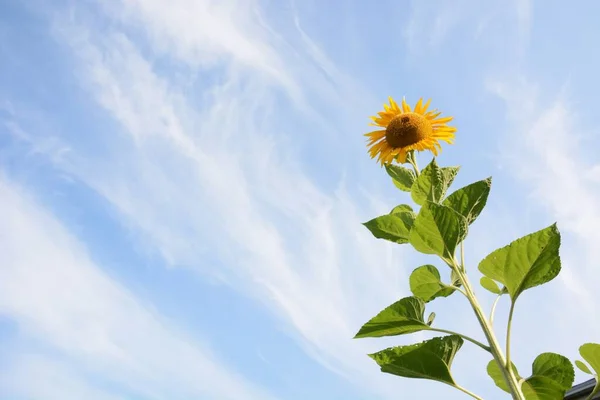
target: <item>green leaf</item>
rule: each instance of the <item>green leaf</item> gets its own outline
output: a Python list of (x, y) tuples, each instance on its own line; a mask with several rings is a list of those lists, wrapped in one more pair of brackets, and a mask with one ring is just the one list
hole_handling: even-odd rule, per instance
[(579, 348), (579, 352), (581, 356), (592, 368), (597, 376), (600, 376), (600, 344), (594, 343), (586, 343)]
[(395, 207), (391, 210), (390, 214), (393, 214), (405, 212), (413, 213), (414, 216), (414, 212), (411, 206), (406, 204), (402, 204)]
[(386, 308), (362, 326), (354, 338), (393, 336), (406, 334), (430, 329), (424, 319), (425, 304), (421, 299), (414, 297), (406, 297), (394, 303)]
[(412, 200), (419, 205), (423, 205), (427, 201), (438, 202), (442, 196), (444, 178), (441, 170), (437, 164), (435, 158), (421, 171), (421, 172), (412, 186), (411, 193)]
[[(491, 360), (487, 366), (487, 371), (488, 375), (492, 378), (497, 387), (508, 393), (510, 393), (509, 387), (504, 378), (504, 376), (498, 364), (495, 360)], [(513, 371), (516, 377), (520, 379), (516, 366), (512, 363), (511, 363)]]
[(452, 184), (460, 169), (460, 166), (452, 166), (450, 167), (442, 167), (441, 170), (443, 181), (443, 189), (439, 200), (443, 199), (448, 189)]
[(443, 204), (453, 209), (466, 218), (469, 224), (475, 221), (485, 206), (491, 187), (491, 177), (484, 180), (476, 182), (457, 190), (448, 196), (443, 202)]
[[(516, 240), (510, 244), (491, 253), (479, 263), (479, 270), (487, 277), (501, 283), (506, 287), (513, 303), (523, 291), (550, 281), (557, 276), (561, 268), (559, 253), (560, 241), (560, 236), (555, 223), (549, 227)], [(415, 228), (418, 218), (415, 222)]]
[(425, 265), (415, 269), (411, 274), (409, 280), (410, 284), (410, 288), (414, 296), (421, 298), (423, 301), (428, 302), (438, 297), (446, 297), (450, 295), (454, 292), (454, 289), (448, 288), (445, 284), (441, 282), (440, 274), (437, 268), (432, 265)]
[(575, 375), (573, 366), (569, 359), (559, 354), (547, 352), (549, 353), (542, 353), (534, 360), (532, 368), (532, 376), (539, 377), (544, 377), (552, 380), (555, 382), (565, 391), (572, 387)]
[(521, 388), (526, 400), (562, 400), (566, 392), (566, 389), (562, 388), (558, 383), (549, 378), (541, 376), (532, 376), (523, 383)]
[(415, 220), (415, 216), (413, 212), (399, 212), (390, 214), (377, 217), (363, 224), (367, 227), (376, 238), (388, 240), (397, 243), (402, 244), (408, 242), (409, 234)]
[(482, 287), (491, 292), (498, 295), (502, 294), (502, 290), (497, 284), (495, 281), (485, 276), (484, 276), (480, 279), (480, 283)]
[(532, 367), (532, 375), (523, 382), (522, 386), (522, 390), (527, 400), (556, 400), (563, 399), (566, 391), (572, 387), (575, 375), (573, 366), (567, 358), (561, 355), (554, 353), (542, 353), (534, 361)]
[(409, 235), (409, 241), (417, 251), (426, 254), (435, 254), (450, 262), (453, 258), (456, 247), (466, 236), (468, 227), (466, 219), (456, 212), (448, 207), (429, 202), (427, 202), (421, 209), (414, 222), (413, 227)]
[(596, 384), (588, 398), (592, 398), (595, 394), (600, 393), (600, 344), (594, 343), (586, 343), (579, 347), (579, 352), (582, 358), (590, 365), (594, 372), (593, 374), (586, 365), (581, 362), (576, 363), (580, 369), (595, 376), (596, 380)]
[(454, 357), (463, 344), (463, 339), (456, 335), (441, 337), (437, 337), (414, 345), (394, 347), (369, 355), (381, 368), (382, 372), (388, 373), (404, 377), (433, 380), (456, 386), (450, 370)]
[(389, 164), (385, 166), (387, 174), (392, 178), (393, 183), (396, 187), (403, 191), (410, 192), (414, 182), (416, 178), (416, 176), (413, 170), (401, 166)]
[[(544, 353), (535, 358), (532, 368), (532, 375), (523, 382), (522, 389), (527, 400), (559, 400), (563, 398), (566, 391), (572, 386), (574, 378), (574, 370), (572, 365), (568, 359), (558, 354), (552, 353)], [(494, 381), (498, 387), (506, 392), (509, 392), (509, 388), (504, 378), (501, 370), (496, 361), (493, 360), (488, 363), (487, 370), (488, 374)], [(521, 379), (515, 366), (511, 364), (517, 379)]]
[(587, 374), (593, 375), (592, 371), (589, 368), (586, 364), (579, 360), (576, 360), (575, 363), (576, 366), (583, 372)]

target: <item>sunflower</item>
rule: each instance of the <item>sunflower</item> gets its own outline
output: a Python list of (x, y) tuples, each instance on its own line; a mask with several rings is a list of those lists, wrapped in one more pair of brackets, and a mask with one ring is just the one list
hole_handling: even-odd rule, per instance
[(441, 113), (436, 110), (428, 111), (430, 100), (423, 104), (423, 99), (419, 99), (413, 111), (403, 98), (401, 108), (390, 96), (388, 105), (384, 103), (384, 111), (379, 112), (377, 116), (370, 117), (373, 121), (372, 125), (384, 128), (365, 134), (368, 138), (368, 146), (371, 159), (378, 155), (378, 160), (382, 165), (391, 163), (394, 159), (400, 163), (406, 162), (407, 153), (414, 150), (419, 151), (430, 150), (436, 157), (441, 149), (440, 139), (452, 145), (455, 136), (456, 128), (447, 125), (454, 117), (439, 118)]

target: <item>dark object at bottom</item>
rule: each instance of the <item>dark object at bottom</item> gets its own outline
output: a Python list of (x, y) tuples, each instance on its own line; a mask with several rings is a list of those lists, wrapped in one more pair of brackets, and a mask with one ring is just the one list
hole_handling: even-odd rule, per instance
[[(574, 386), (569, 390), (565, 394), (564, 400), (585, 400), (589, 395), (592, 391), (596, 383), (595, 379), (591, 379), (587, 381)], [(600, 392), (594, 396), (594, 399), (600, 399)]]

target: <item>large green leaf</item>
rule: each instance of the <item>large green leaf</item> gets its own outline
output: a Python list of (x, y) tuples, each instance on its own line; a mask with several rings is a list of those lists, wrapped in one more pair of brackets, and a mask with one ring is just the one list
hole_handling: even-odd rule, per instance
[[(563, 399), (565, 392), (572, 386), (574, 379), (574, 370), (572, 365), (568, 359), (558, 354), (552, 353), (542, 353), (534, 361), (532, 367), (532, 375), (523, 382), (521, 388), (527, 400), (559, 400)], [(488, 363), (487, 370), (488, 374), (494, 381), (498, 387), (506, 392), (509, 392), (509, 388), (496, 361), (493, 360)], [(515, 366), (512, 364), (514, 374), (521, 379)]]
[(465, 218), (449, 207), (429, 202), (427, 202), (421, 209), (415, 220), (409, 235), (409, 241), (417, 251), (427, 254), (435, 254), (449, 261), (453, 259), (454, 253), (457, 245), (466, 237), (468, 226)]
[(562, 388), (557, 382), (549, 378), (541, 376), (532, 376), (523, 383), (521, 388), (526, 400), (561, 400), (563, 399), (567, 389)]
[(470, 225), (479, 215), (485, 206), (491, 187), (491, 177), (484, 180), (476, 182), (457, 190), (451, 194), (441, 203), (450, 207), (466, 218)]
[[(507, 383), (504, 378), (504, 376), (498, 364), (495, 360), (491, 360), (487, 366), (487, 371), (488, 375), (492, 378), (497, 387), (508, 393), (510, 393), (509, 387)], [(511, 363), (515, 376), (520, 379), (517, 369), (515, 365)]]
[(406, 297), (394, 303), (386, 308), (362, 326), (354, 338), (393, 336), (411, 333), (430, 329), (424, 318), (425, 304), (422, 300), (416, 297)]
[(401, 244), (408, 242), (409, 234), (415, 219), (415, 214), (411, 211), (403, 211), (377, 217), (363, 224), (367, 227), (376, 238), (384, 239)]
[(532, 375), (523, 382), (522, 386), (522, 390), (527, 400), (559, 400), (563, 399), (566, 391), (572, 387), (574, 380), (575, 374), (573, 366), (567, 358), (561, 355), (554, 353), (542, 353), (534, 360), (532, 368)]
[(437, 165), (435, 157), (421, 172), (412, 186), (411, 192), (411, 196), (414, 202), (422, 206), (427, 201), (438, 202), (442, 199), (444, 194), (448, 187), (445, 183), (446, 181), (446, 175), (451, 176), (450, 172), (443, 173), (441, 168)]
[(441, 281), (440, 274), (437, 268), (432, 265), (425, 265), (415, 269), (411, 274), (409, 280), (410, 284), (410, 288), (414, 296), (422, 299), (423, 301), (428, 302), (438, 297), (446, 297), (450, 295), (454, 292), (454, 289), (450, 288)]
[(561, 268), (559, 253), (560, 241), (560, 234), (554, 224), (549, 227), (516, 240), (510, 244), (493, 252), (480, 262), (479, 269), (484, 275), (505, 285), (513, 302), (525, 290), (550, 281), (557, 276)]
[(389, 164), (385, 166), (387, 174), (392, 178), (392, 180), (395, 186), (401, 190), (408, 192), (410, 192), (414, 182), (416, 178), (415, 172), (413, 170), (397, 165)]
[(552, 380), (565, 390), (565, 391), (572, 387), (575, 375), (573, 366), (569, 359), (559, 354), (547, 352), (539, 355), (534, 361), (532, 367), (532, 376), (544, 377)]
[(443, 337), (437, 337), (414, 345), (393, 347), (370, 355), (369, 356), (374, 359), (381, 368), (382, 372), (388, 373), (404, 377), (426, 379), (433, 380), (456, 386), (450, 370), (454, 357), (463, 344), (463, 339), (457, 335), (451, 335)]

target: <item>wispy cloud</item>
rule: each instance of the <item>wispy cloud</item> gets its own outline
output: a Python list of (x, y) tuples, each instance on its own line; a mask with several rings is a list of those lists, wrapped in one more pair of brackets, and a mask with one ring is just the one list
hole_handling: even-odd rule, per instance
[[(258, 299), (287, 323), (291, 335), (299, 340), (310, 354), (334, 370), (344, 374), (351, 373), (355, 382), (377, 380), (379, 372), (363, 361), (368, 347), (351, 339), (360, 323), (381, 305), (397, 298), (402, 269), (398, 254), (385, 244), (375, 244), (360, 224), (366, 217), (352, 202), (343, 186), (333, 193), (319, 189), (281, 142), (270, 137), (269, 130), (275, 128), (262, 121), (274, 99), (260, 79), (241, 86), (237, 76), (211, 87), (211, 109), (196, 111), (176, 85), (154, 72), (151, 65), (124, 35), (116, 34), (70, 42), (84, 67), (81, 71), (83, 82), (97, 100), (121, 125), (123, 131), (106, 139), (119, 145), (96, 161), (94, 154), (74, 154), (60, 166), (95, 189), (120, 211), (128, 224), (143, 235), (151, 247), (156, 247), (170, 264), (191, 266), (206, 274), (219, 277), (237, 289)], [(205, 265), (206, 256), (219, 258), (218, 264)]]
[[(102, 400), (125, 400), (126, 397), (112, 393), (108, 390), (88, 383), (83, 375), (75, 368), (65, 363), (42, 356), (24, 353), (9, 360), (9, 367), (3, 372), (0, 382), (3, 388), (3, 396), (11, 396), (15, 398), (56, 399), (75, 400), (79, 399)], [(31, 383), (35, 380), (35, 384)]]
[[(144, 54), (123, 30), (96, 31), (82, 28), (75, 19), (69, 24), (62, 20), (56, 34), (73, 50), (81, 83), (120, 126), (116, 132), (107, 132), (102, 144), (89, 153), (75, 141), (71, 152), (57, 165), (99, 193), (118, 210), (125, 224), (141, 236), (148, 248), (156, 248), (169, 264), (187, 266), (219, 279), (260, 302), (284, 323), (289, 334), (300, 343), (307, 353), (327, 367), (351, 379), (355, 386), (382, 394), (393, 393), (392, 385), (364, 355), (382, 345), (351, 340), (360, 324), (384, 306), (401, 296), (407, 271), (400, 258), (405, 253), (381, 242), (375, 243), (360, 223), (391, 205), (363, 197), (358, 207), (342, 181), (335, 190), (324, 190), (293, 148), (298, 131), (285, 122), (303, 118), (325, 118), (324, 111), (295, 106), (297, 98), (291, 94), (289, 110), (281, 114), (282, 107), (275, 108), (281, 93), (300, 86), (306, 99), (339, 97), (354, 87), (304, 32), (299, 30), (307, 54), (297, 61), (304, 48), (285, 54), (283, 70), (291, 72), (291, 87), (285, 79), (275, 86), (253, 67), (245, 66), (236, 61), (225, 63), (234, 69), (215, 80), (211, 71), (198, 70), (198, 80), (190, 86), (159, 72), (151, 60), (158, 53)], [(185, 18), (164, 28), (159, 18), (143, 21), (149, 37), (165, 37), (218, 54), (197, 37), (205, 33), (180, 31), (177, 26), (192, 23)], [(192, 54), (177, 47), (175, 56), (196, 67)], [(316, 68), (326, 72), (320, 87), (314, 82)], [(349, 108), (331, 116), (340, 119), (354, 112)], [(328, 128), (310, 134), (318, 140)], [(188, 96), (191, 87), (200, 91), (195, 96)], [(197, 100), (210, 106), (196, 109)], [(236, 45), (220, 50), (239, 51)], [(153, 10), (144, 8), (135, 18)], [(247, 25), (242, 23), (230, 28), (241, 29)], [(353, 102), (338, 102), (352, 108)]]
[[(235, 399), (245, 398), (268, 399), (268, 394), (246, 382), (243, 378), (223, 365), (201, 344), (196, 343), (141, 301), (101, 271), (88, 256), (84, 247), (24, 191), (2, 176), (0, 180), (0, 218), (3, 222), (0, 250), (4, 256), (0, 276), (0, 312), (14, 320), (25, 335), (47, 347), (54, 348), (89, 374), (99, 374), (106, 380), (117, 383), (142, 396), (165, 398), (182, 398), (201, 396)], [(56, 379), (53, 391), (62, 398), (70, 398), (88, 390), (89, 383), (62, 379), (64, 368), (60, 367), (48, 377), (47, 361), (34, 358), (17, 358), (16, 365), (7, 367), (24, 381), (13, 382), (17, 389), (31, 391), (31, 376), (42, 370), (41, 378)]]

